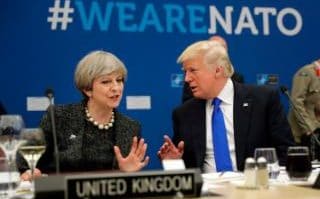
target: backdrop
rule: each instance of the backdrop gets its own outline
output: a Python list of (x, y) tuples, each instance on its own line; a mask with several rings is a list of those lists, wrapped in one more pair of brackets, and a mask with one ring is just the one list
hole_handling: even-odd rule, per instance
[[(215, 34), (222, 36), (227, 40), (231, 59), (237, 71), (243, 74), (247, 83), (260, 84), (287, 85), (290, 89), (292, 76), (299, 67), (319, 58), (319, 12), (320, 2), (308, 0), (292, 0), (288, 1), (268, 0), (253, 1), (249, 0), (227, 0), (223, 1), (207, 0), (172, 0), (162, 1), (142, 0), (136, 1), (77, 0), (0, 0), (0, 38), (1, 74), (0, 83), (1, 89), (0, 100), (10, 114), (17, 113), (22, 115), (28, 127), (36, 127), (43, 113), (42, 103), (45, 90), (50, 87), (55, 91), (55, 104), (65, 104), (79, 101), (82, 97), (73, 84), (73, 73), (79, 59), (92, 50), (101, 49), (112, 52), (123, 60), (129, 71), (120, 111), (140, 121), (143, 128), (142, 132), (149, 145), (148, 154), (152, 157), (148, 169), (162, 168), (156, 154), (165, 133), (172, 135), (171, 118), (171, 110), (181, 103), (181, 88), (183, 81), (183, 75), (180, 67), (176, 62), (177, 57), (186, 46), (193, 42), (206, 39)], [(283, 97), (284, 106), (289, 107)]]

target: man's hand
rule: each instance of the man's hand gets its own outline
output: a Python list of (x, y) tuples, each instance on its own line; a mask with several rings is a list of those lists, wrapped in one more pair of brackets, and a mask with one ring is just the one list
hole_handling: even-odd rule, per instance
[(158, 156), (161, 160), (166, 159), (181, 159), (183, 155), (184, 151), (184, 142), (182, 141), (179, 142), (177, 147), (175, 146), (169, 137), (170, 136), (165, 135), (164, 138), (164, 142), (162, 146), (160, 148), (157, 154)]

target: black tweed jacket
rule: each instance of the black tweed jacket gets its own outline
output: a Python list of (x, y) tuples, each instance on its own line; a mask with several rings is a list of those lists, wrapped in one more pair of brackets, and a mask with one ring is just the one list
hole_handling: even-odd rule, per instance
[[(115, 121), (113, 127), (107, 130), (101, 130), (88, 121), (85, 114), (85, 103), (83, 103), (64, 105), (59, 105), (54, 108), (56, 128), (60, 162), (60, 169), (62, 172), (85, 171), (108, 170), (119, 169), (113, 151), (113, 146), (116, 145), (120, 147), (123, 156), (127, 156), (130, 151), (133, 136), (137, 136), (140, 137), (141, 126), (138, 122), (122, 114), (115, 110)], [(46, 151), (40, 159), (36, 167), (45, 173), (50, 173), (55, 171), (54, 152), (51, 121), (50, 123), (49, 111), (43, 117), (39, 126), (44, 130), (47, 143)], [(26, 165), (22, 157), (17, 157), (20, 173), (27, 169)]]

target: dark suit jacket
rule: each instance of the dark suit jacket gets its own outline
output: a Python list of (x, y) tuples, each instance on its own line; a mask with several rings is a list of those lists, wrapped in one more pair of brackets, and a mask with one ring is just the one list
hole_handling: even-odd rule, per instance
[(0, 101), (0, 115), (5, 114), (7, 113), (4, 107)]
[[(237, 167), (241, 172), (244, 168), (244, 162), (247, 157), (253, 157), (255, 148), (260, 147), (275, 147), (281, 164), (285, 164), (287, 147), (295, 144), (293, 140), (293, 137), (282, 106), (280, 102), (279, 93), (273, 88), (265, 86), (250, 86), (234, 82), (234, 133)], [(202, 169), (205, 157), (206, 145), (205, 107), (206, 101), (194, 98), (187, 101), (182, 105), (174, 110), (172, 115), (174, 132), (173, 141), (176, 145), (179, 141), (184, 140), (185, 144), (185, 149), (183, 157), (187, 168), (197, 167)]]

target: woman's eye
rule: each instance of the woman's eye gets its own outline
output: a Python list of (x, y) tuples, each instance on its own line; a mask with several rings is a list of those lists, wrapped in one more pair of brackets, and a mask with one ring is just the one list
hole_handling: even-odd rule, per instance
[(123, 78), (119, 78), (118, 77), (117, 82), (124, 82), (124, 79)]
[(113, 81), (109, 80), (105, 80), (101, 82), (104, 84), (109, 84)]

